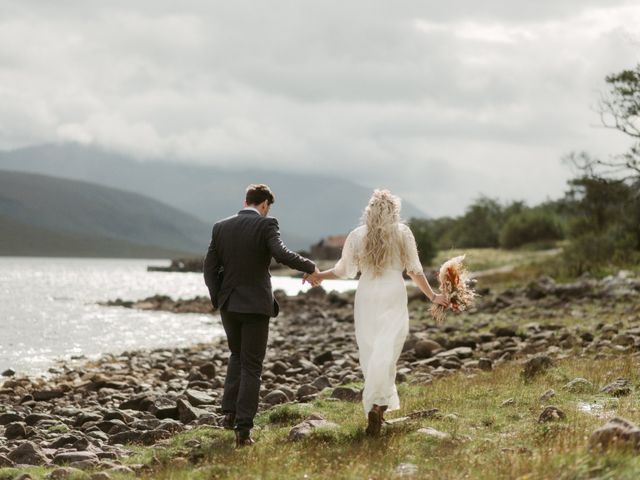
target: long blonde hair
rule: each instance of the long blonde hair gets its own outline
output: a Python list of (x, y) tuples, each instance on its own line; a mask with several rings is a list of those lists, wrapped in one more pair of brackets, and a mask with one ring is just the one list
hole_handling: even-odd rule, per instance
[(376, 276), (383, 272), (392, 260), (394, 252), (398, 251), (403, 262), (407, 258), (401, 231), (398, 227), (400, 220), (401, 199), (395, 196), (388, 190), (375, 190), (364, 212), (361, 223), (367, 227), (362, 252), (359, 261), (361, 268), (369, 267)]

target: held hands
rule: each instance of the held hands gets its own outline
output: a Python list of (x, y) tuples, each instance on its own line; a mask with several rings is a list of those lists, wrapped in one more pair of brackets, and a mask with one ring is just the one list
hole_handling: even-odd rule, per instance
[(307, 282), (313, 286), (314, 287), (320, 286), (323, 280), (323, 278), (320, 273), (321, 273), (317, 266), (315, 272), (311, 274), (306, 273), (303, 275), (303, 279), (302, 281), (303, 285)]

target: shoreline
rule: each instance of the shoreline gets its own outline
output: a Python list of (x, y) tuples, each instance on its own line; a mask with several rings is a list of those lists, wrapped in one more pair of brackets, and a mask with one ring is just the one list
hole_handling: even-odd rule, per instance
[[(189, 346), (130, 350), (58, 366), (61, 373), (46, 379), (19, 375), (6, 378), (0, 386), (0, 461), (10, 465), (39, 465), (68, 464), (77, 467), (111, 470), (123, 467), (122, 463), (132, 452), (127, 445), (160, 445), (176, 433), (204, 426), (217, 429), (222, 415), (219, 407), (228, 354), (223, 337)], [(558, 284), (544, 277), (525, 287), (487, 293), (474, 311), (449, 317), (441, 328), (429, 318), (427, 302), (410, 293), (411, 330), (397, 366), (397, 382), (428, 385), (452, 374), (477, 375), (506, 362), (523, 362), (533, 357), (565, 358), (569, 355), (606, 357), (624, 354), (640, 357), (640, 279), (621, 275), (603, 280), (583, 279), (571, 284)], [(353, 294), (329, 292), (316, 288), (291, 298), (278, 291), (283, 314), (272, 321), (268, 348), (263, 371), (260, 412), (285, 403), (308, 403), (328, 394), (334, 401), (359, 402), (362, 379), (353, 325)]]

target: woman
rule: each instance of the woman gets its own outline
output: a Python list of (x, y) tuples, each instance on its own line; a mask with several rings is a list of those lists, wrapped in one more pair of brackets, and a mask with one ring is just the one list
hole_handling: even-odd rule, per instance
[(409, 330), (409, 322), (406, 287), (403, 277), (404, 270), (425, 295), (434, 303), (446, 305), (444, 296), (433, 291), (425, 276), (420, 262), (414, 237), (409, 227), (400, 221), (400, 199), (386, 190), (375, 190), (364, 212), (362, 225), (351, 232), (346, 239), (341, 258), (333, 269), (318, 273), (319, 280), (339, 278), (353, 278), (361, 272), (355, 298), (354, 312), (356, 338), (359, 350), (360, 365), (365, 379), (363, 402), (365, 413), (368, 419), (367, 434), (376, 435), (380, 433), (384, 412), (399, 409), (399, 400), (395, 384), (396, 364)]

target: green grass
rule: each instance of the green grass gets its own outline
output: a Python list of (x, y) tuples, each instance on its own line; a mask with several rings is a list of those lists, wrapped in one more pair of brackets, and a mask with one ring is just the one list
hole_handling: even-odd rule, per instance
[(452, 249), (439, 251), (433, 263), (435, 265), (440, 265), (449, 258), (460, 255), (466, 255), (466, 260), (469, 270), (475, 272), (508, 267), (513, 266), (519, 266), (538, 262), (548, 258), (558, 252), (558, 250), (529, 250), (523, 249), (513, 250), (509, 250), (494, 248), (471, 248), (467, 249)]
[[(625, 355), (605, 359), (573, 358), (561, 361), (548, 373), (525, 384), (519, 374), (522, 367), (515, 362), (502, 365), (494, 371), (474, 374), (457, 374), (426, 385), (406, 383), (398, 386), (403, 408), (388, 417), (398, 416), (418, 410), (439, 408), (440, 418), (418, 419), (386, 427), (381, 438), (368, 438), (364, 433), (365, 420), (361, 404), (330, 401), (324, 398), (309, 405), (284, 405), (259, 414), (255, 434), (257, 443), (254, 447), (240, 450), (233, 449), (233, 433), (210, 427), (200, 427), (178, 435), (159, 447), (134, 447), (128, 464), (145, 463), (153, 469), (142, 478), (157, 479), (262, 478), (267, 479), (334, 479), (391, 478), (400, 463), (413, 463), (419, 468), (415, 478), (460, 479), (586, 479), (591, 478), (634, 479), (640, 474), (640, 458), (631, 452), (614, 451), (604, 454), (589, 451), (587, 446), (590, 433), (615, 414), (640, 423), (640, 401), (636, 393), (618, 400), (598, 392), (602, 386), (618, 377), (626, 377), (636, 386), (640, 380), (637, 357)], [(295, 443), (287, 441), (289, 429), (314, 411), (340, 426), (337, 430), (318, 431), (307, 440)], [(537, 418), (546, 404), (556, 405), (567, 414), (567, 421), (539, 424)], [(595, 385), (585, 393), (571, 393), (562, 389), (564, 384), (576, 377), (584, 377)], [(451, 435), (450, 440), (439, 440), (427, 437), (417, 432), (420, 427), (431, 427)], [(550, 387), (557, 395), (545, 404), (538, 397)], [(591, 413), (582, 412), (578, 407), (581, 402), (600, 405)], [(44, 470), (40, 468), (29, 471), (34, 478), (43, 478)], [(513, 405), (502, 407), (502, 402), (509, 398), (515, 399)], [(119, 475), (113, 478), (135, 478), (135, 476)]]

